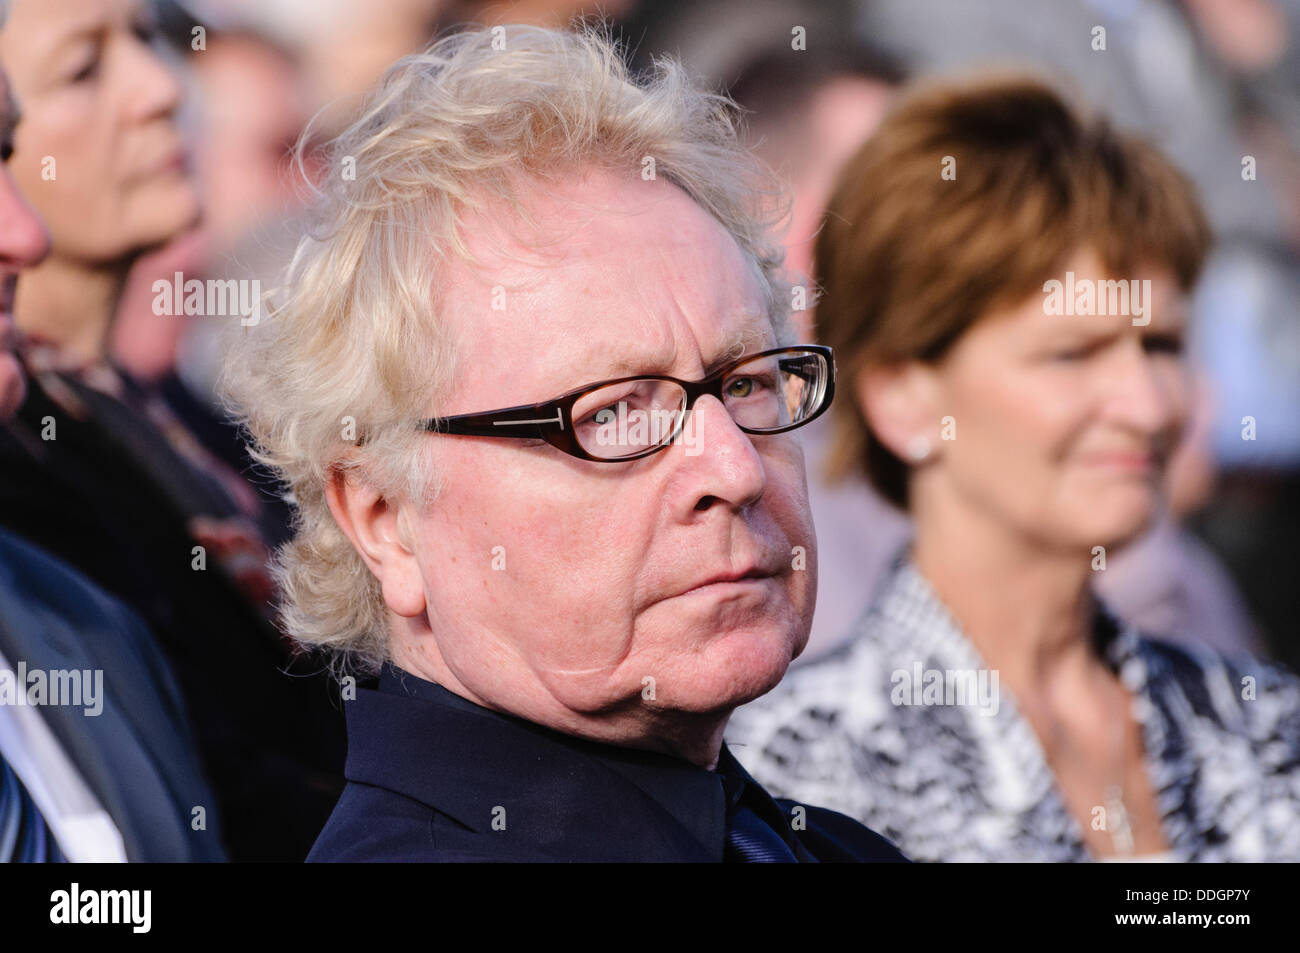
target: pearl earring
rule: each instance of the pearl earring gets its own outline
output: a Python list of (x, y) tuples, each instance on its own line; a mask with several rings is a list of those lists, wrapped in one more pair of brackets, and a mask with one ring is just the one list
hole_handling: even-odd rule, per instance
[(909, 440), (907, 447), (907, 455), (913, 461), (918, 463), (926, 459), (929, 455), (931, 451), (931, 442), (925, 435), (916, 435)]

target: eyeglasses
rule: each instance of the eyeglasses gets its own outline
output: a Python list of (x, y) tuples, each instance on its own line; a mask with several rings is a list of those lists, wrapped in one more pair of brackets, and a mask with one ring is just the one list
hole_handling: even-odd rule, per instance
[(682, 430), (688, 413), (701, 396), (712, 395), (724, 405), (739, 429), (748, 434), (778, 434), (798, 428), (819, 416), (830, 406), (834, 392), (834, 362), (831, 348), (816, 344), (767, 350), (741, 358), (698, 382), (657, 375), (625, 377), (590, 384), (548, 401), (486, 412), (428, 419), (419, 424), (426, 431), (456, 435), (540, 439), (573, 456), (590, 461), (623, 462), (647, 456), (669, 446)]

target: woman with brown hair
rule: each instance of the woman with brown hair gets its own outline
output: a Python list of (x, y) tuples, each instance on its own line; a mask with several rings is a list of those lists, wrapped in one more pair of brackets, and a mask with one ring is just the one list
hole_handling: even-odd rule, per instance
[(916, 532), (850, 640), (830, 655), (793, 672), (775, 692), (736, 713), (728, 740), (745, 745), (752, 773), (775, 792), (835, 807), (882, 832), (915, 860), (1080, 860), (1115, 857), (1187, 860), (1300, 859), (1300, 691), (1296, 678), (1263, 664), (1155, 642), (1116, 622), (1092, 593), (1108, 554), (1136, 538), (1161, 511), (1161, 476), (1188, 414), (1189, 386), (1181, 353), (1187, 301), (1210, 242), (1207, 226), (1189, 184), (1155, 149), (1071, 110), (1050, 88), (1028, 79), (994, 78), (977, 84), (926, 87), (901, 102), (843, 172), (815, 253), (822, 293), (816, 316), (821, 340), (833, 347), (849, 399), (837, 403), (839, 475), (858, 469), (912, 518)]

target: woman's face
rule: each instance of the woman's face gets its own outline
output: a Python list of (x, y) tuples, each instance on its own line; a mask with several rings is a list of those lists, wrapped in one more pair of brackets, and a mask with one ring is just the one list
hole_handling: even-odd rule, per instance
[(19, 186), (49, 225), (55, 256), (94, 264), (112, 261), (165, 241), (196, 222), (200, 210), (175, 116), (180, 99), (180, 85), (151, 47), (152, 26), (140, 0), (15, 0), (0, 39), (0, 58), (5, 62), (24, 117), (17, 136), (11, 167)]
[(1073, 272), (1076, 305), (1083, 278), (1099, 283), (1114, 278), (1150, 279), (1150, 300), (1130, 301), (1129, 312), (1140, 306), (1144, 314), (1061, 314), (1048, 304), (1047, 292), (977, 322), (957, 342), (933, 373), (930, 390), (936, 417), (953, 416), (952, 440), (938, 439), (926, 479), (934, 490), (1052, 548), (1115, 546), (1130, 540), (1148, 524), (1160, 505), (1163, 472), (1180, 434), (1188, 408), (1189, 385), (1181, 355), (1186, 301), (1169, 270), (1148, 267), (1131, 276), (1108, 275), (1093, 254), (1081, 253), (1054, 278), (1066, 284), (1066, 272)]

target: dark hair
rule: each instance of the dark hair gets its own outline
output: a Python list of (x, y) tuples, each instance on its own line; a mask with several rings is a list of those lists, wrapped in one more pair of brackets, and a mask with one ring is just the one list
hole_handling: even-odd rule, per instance
[(820, 86), (835, 78), (852, 77), (897, 87), (907, 78), (901, 63), (889, 53), (868, 45), (844, 42), (820, 48), (814, 57), (792, 50), (787, 43), (762, 49), (746, 61), (728, 87), (729, 94), (743, 109), (754, 111), (757, 122), (786, 122), (791, 113), (801, 110), (808, 99)]

